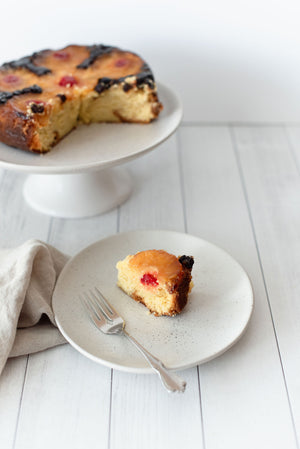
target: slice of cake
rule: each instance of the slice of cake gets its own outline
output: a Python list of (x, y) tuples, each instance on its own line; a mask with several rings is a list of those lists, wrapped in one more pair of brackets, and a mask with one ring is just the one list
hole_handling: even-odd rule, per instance
[(118, 280), (117, 284), (124, 292), (137, 301), (142, 303), (156, 316), (166, 315), (173, 316), (181, 312), (187, 302), (189, 292), (191, 288), (191, 273), (194, 262), (193, 256), (183, 256), (177, 257), (163, 250), (146, 250), (133, 255), (129, 255), (123, 260), (118, 262), (116, 266), (118, 270)]
[(103, 122), (121, 122), (148, 123), (157, 118), (163, 106), (158, 100), (156, 84), (151, 69), (141, 57), (131, 52), (114, 47), (102, 45), (84, 46), (70, 45), (60, 50), (44, 50), (18, 60), (3, 64), (0, 68), (0, 141), (12, 146), (26, 150), (42, 153), (47, 151), (80, 123)]

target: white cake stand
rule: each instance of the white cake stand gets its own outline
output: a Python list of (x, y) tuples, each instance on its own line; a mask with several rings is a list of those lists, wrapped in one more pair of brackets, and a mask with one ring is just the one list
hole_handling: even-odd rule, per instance
[(31, 173), (24, 183), (23, 194), (30, 206), (39, 211), (50, 215), (68, 218), (87, 217), (103, 213), (123, 203), (130, 195), (132, 188), (131, 178), (126, 170), (117, 166), (141, 155), (153, 149), (171, 135), (177, 129), (182, 117), (182, 106), (176, 94), (166, 86), (159, 84), (158, 88), (159, 96), (164, 108), (158, 119), (150, 124), (94, 124), (87, 126), (80, 126), (48, 153), (44, 155), (38, 155), (16, 149), (0, 143), (0, 166), (12, 170)]

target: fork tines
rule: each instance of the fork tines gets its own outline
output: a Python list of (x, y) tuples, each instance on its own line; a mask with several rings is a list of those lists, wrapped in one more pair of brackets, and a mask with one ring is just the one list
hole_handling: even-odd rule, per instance
[(89, 289), (89, 293), (85, 293), (85, 296), (81, 294), (81, 298), (86, 306), (90, 313), (94, 313), (100, 320), (104, 314), (104, 316), (107, 320), (111, 321), (115, 318), (119, 316), (112, 306), (108, 302), (107, 300), (96, 286), (94, 289), (95, 290)]

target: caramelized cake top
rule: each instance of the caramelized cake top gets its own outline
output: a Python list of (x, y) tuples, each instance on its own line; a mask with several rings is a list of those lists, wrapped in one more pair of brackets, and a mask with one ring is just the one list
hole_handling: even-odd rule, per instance
[(23, 58), (3, 64), (0, 68), (0, 105), (6, 103), (12, 99), (18, 98), (17, 103), (23, 103), (23, 109), (27, 107), (26, 101), (30, 100), (29, 94), (39, 102), (39, 93), (61, 96), (66, 95), (71, 97), (74, 90), (83, 92), (94, 91), (100, 93), (117, 83), (122, 83), (124, 91), (130, 90), (134, 85), (139, 86), (148, 85), (150, 89), (154, 87), (154, 77), (148, 65), (137, 54), (114, 47), (102, 45), (84, 46), (70, 45), (60, 50), (44, 50)]
[(44, 50), (0, 66), (0, 141), (14, 147), (39, 153), (46, 152), (80, 123), (103, 122), (119, 122), (148, 123), (157, 118), (162, 108), (157, 95), (153, 73), (144, 60), (137, 54), (114, 47), (99, 44), (90, 46), (70, 45), (58, 50)]
[(156, 279), (159, 283), (164, 282), (164, 283), (177, 278), (182, 273), (182, 266), (177, 257), (163, 250), (147, 250), (138, 253), (131, 257), (129, 261), (129, 266), (134, 269), (141, 272), (143, 276), (144, 282), (142, 282), (147, 285), (154, 284)]

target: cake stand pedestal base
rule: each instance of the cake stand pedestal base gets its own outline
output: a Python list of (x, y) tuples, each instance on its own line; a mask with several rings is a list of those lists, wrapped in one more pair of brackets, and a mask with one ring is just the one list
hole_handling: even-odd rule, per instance
[(23, 192), (25, 198), (29, 205), (40, 212), (57, 217), (68, 218), (80, 218), (92, 216), (104, 213), (121, 204), (128, 199), (132, 190), (132, 184), (131, 179), (127, 171), (122, 168), (118, 167), (117, 168), (103, 169), (99, 171), (79, 174), (59, 174), (55, 175), (39, 174), (30, 175), (25, 182)]

